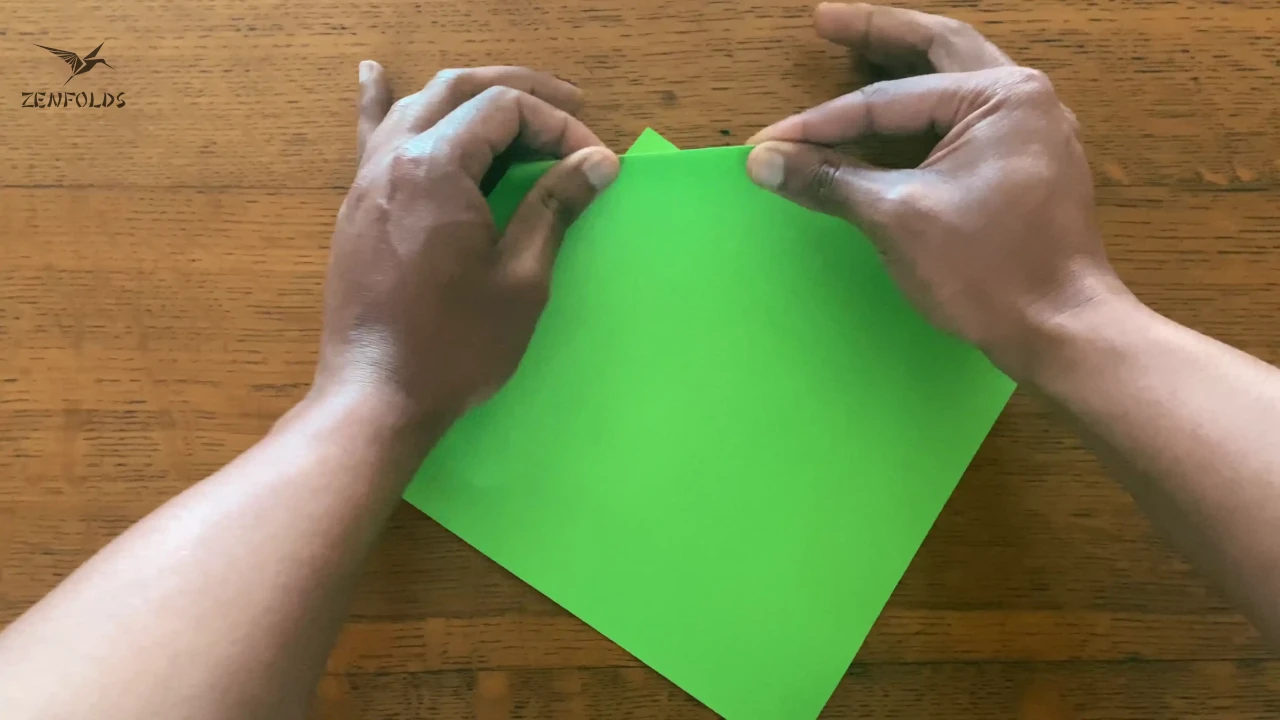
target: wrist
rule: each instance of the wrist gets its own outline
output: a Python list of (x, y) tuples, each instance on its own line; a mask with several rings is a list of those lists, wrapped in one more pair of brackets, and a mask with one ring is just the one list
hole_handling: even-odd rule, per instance
[(1116, 279), (1111, 285), (1092, 295), (1085, 301), (1058, 313), (1041, 317), (1031, 325), (1026, 362), (1018, 379), (1044, 394), (1053, 395), (1081, 377), (1086, 377), (1098, 363), (1122, 348), (1129, 340), (1142, 335), (1142, 328), (1158, 317)]
[(408, 455), (420, 460), (456, 419), (451, 413), (421, 408), (395, 389), (379, 383), (317, 383), (298, 404), (278, 420), (271, 432), (286, 431), (296, 427), (333, 428), (349, 435), (358, 435), (395, 455)]
[(1078, 334), (1118, 308), (1141, 305), (1104, 260), (1100, 263), (1082, 261), (1059, 273), (1065, 279), (1053, 284), (1051, 290), (1043, 291), (1021, 301), (1005, 305), (1003, 321), (988, 324), (996, 331), (975, 342), (996, 366), (1020, 384), (1034, 383), (1053, 361)]

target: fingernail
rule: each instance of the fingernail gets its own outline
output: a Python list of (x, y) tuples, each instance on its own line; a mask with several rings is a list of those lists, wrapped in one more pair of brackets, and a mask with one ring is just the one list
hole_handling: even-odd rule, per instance
[(370, 80), (373, 73), (374, 64), (370, 61), (366, 60), (359, 63), (359, 82), (364, 83)]
[(782, 186), (785, 174), (785, 159), (782, 153), (766, 144), (754, 148), (748, 156), (747, 167), (748, 174), (755, 183), (771, 191), (776, 191)]
[(598, 191), (607, 187), (616, 179), (619, 169), (619, 164), (616, 158), (604, 151), (597, 151), (590, 154), (584, 161), (583, 170), (590, 184)]

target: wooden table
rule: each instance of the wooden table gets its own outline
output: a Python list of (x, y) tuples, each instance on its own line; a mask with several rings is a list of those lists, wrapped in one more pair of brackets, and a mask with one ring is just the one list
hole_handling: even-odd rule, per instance
[[(589, 90), (588, 122), (617, 149), (650, 124), (684, 147), (739, 143), (766, 122), (850, 89), (845, 56), (812, 38), (806, 3), (655, 0), (525, 0), (173, 2), (110, 0), (74, 4), (8, 0), (0, 17), (0, 495), (0, 623), (7, 623), (130, 522), (246, 449), (307, 387), (316, 350), (323, 275), (330, 224), (352, 175), (355, 65), (368, 56), (384, 62), (400, 92), (413, 91), (441, 67), (507, 62), (549, 69)], [(1272, 718), (1280, 716), (1280, 663), (1229, 605), (1165, 546), (1089, 453), (1036, 403), (1019, 394), (998, 424), (828, 707), (829, 718)], [(1268, 359), (1280, 361), (1280, 4), (1276, 0), (994, 1), (921, 5), (973, 22), (1021, 62), (1047, 70), (1082, 122), (1097, 181), (1101, 222), (1122, 275), (1159, 310)], [(708, 718), (710, 711), (406, 505), (375, 553), (319, 692), (319, 718)], [(22, 108), (22, 91), (59, 91), (69, 69), (34, 43), (86, 53), (101, 41), (107, 62), (64, 89), (125, 94), (125, 108)]]

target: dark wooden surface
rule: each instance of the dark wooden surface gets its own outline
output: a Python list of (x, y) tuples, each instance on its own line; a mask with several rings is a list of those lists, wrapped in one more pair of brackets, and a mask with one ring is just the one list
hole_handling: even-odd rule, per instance
[[(400, 92), (415, 89), (439, 68), (484, 63), (527, 63), (572, 79), (590, 92), (586, 119), (618, 150), (650, 124), (684, 147), (736, 143), (775, 118), (850, 89), (845, 56), (811, 37), (806, 4), (670, 0), (558, 0), (87, 2), (8, 1), (0, 11), (0, 464), (0, 623), (7, 623), (126, 525), (249, 446), (306, 389), (316, 348), (322, 278), (331, 220), (352, 174), (355, 64), (368, 56), (384, 62)], [(1208, 585), (1168, 549), (1091, 456), (1035, 403), (1019, 394), (999, 422), (826, 711), (828, 718), (1272, 718), (1280, 716), (1280, 660)], [(1280, 1), (957, 1), (917, 5), (972, 21), (1020, 61), (1047, 70), (1083, 125), (1099, 189), (1100, 217), (1116, 264), (1141, 295), (1173, 317), (1273, 361), (1280, 360)], [(408, 507), (402, 507), (375, 554), (319, 692), (318, 719), (707, 718), (711, 713), (594, 632)], [(126, 92), (126, 108), (21, 109), (21, 91), (58, 91), (68, 69), (33, 43), (86, 52), (105, 39), (106, 67), (77, 78), (67, 89)]]

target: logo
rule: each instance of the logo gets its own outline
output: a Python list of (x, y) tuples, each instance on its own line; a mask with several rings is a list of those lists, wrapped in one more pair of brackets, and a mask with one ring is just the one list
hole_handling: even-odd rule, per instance
[(87, 73), (99, 64), (105, 65), (108, 69), (112, 67), (104, 59), (96, 57), (104, 42), (82, 59), (76, 53), (40, 45), (35, 45), (46, 50), (60, 58), (72, 68), (72, 73), (63, 84), (65, 86), (70, 80), (79, 75)]
[[(22, 92), (22, 108), (80, 107), (101, 108), (112, 107), (121, 108), (125, 107), (124, 92), (64, 92), (60, 90), (53, 92)], [(63, 83), (64, 88), (72, 79), (89, 72), (99, 65), (115, 70), (105, 59), (97, 56), (105, 43), (105, 40), (83, 58), (74, 52), (37, 44), (36, 46), (53, 54), (70, 66), (72, 72)]]

